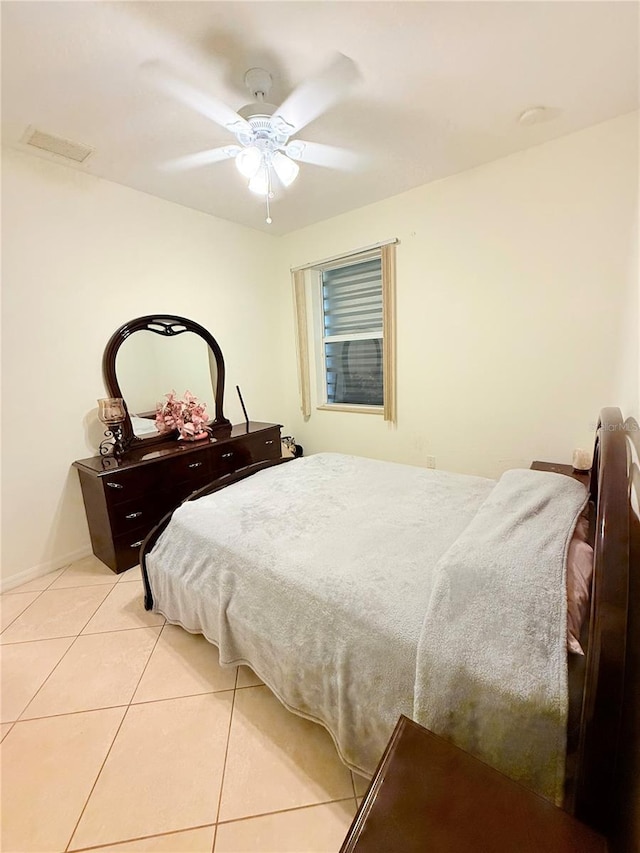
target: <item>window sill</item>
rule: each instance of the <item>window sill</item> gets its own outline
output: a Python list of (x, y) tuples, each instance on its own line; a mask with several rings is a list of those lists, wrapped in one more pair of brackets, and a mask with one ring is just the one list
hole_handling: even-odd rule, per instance
[(324, 404), (316, 407), (316, 410), (321, 411), (327, 411), (346, 412), (379, 415), (384, 415), (384, 408), (381, 406), (368, 406), (352, 404)]

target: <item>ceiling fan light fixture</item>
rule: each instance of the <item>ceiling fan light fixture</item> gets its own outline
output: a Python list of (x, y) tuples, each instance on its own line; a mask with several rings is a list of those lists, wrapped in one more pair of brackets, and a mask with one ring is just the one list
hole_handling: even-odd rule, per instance
[(279, 179), (285, 187), (290, 186), (296, 178), (299, 172), (299, 166), (292, 160), (284, 154), (280, 152), (275, 152), (272, 157), (272, 164), (275, 172)]
[(237, 155), (235, 161), (238, 171), (245, 177), (252, 180), (259, 171), (263, 160), (262, 153), (258, 147), (254, 146), (250, 146), (241, 150)]
[(248, 186), (250, 191), (258, 195), (268, 196), (270, 189), (269, 169), (266, 163), (262, 163), (262, 164), (250, 180)]

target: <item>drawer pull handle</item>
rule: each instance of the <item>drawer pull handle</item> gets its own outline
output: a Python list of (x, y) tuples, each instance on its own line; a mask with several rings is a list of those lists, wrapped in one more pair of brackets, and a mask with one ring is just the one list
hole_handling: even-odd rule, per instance
[(107, 481), (106, 485), (111, 488), (118, 489), (122, 489), (125, 487), (121, 484), (109, 481)]
[(131, 550), (132, 549), (136, 549), (140, 547), (143, 543), (144, 540), (140, 540), (130, 545)]
[(200, 467), (204, 463), (200, 462), (193, 462), (195, 463), (190, 463), (188, 466), (188, 468), (192, 469)]
[(221, 458), (229, 458), (233, 456), (233, 452), (228, 452), (222, 454)]
[(267, 440), (266, 442), (265, 440), (265, 445), (270, 445), (274, 443), (274, 441), (272, 440)]
[(142, 515), (142, 511), (138, 511), (126, 515), (125, 518), (128, 519), (134, 519), (141, 516)]

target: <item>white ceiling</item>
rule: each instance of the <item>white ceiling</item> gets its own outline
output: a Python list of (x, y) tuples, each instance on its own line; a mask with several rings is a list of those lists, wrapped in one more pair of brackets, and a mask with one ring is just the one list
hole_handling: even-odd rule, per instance
[[(2, 2), (2, 143), (33, 152), (20, 141), (28, 125), (96, 148), (85, 164), (71, 167), (270, 233), (282, 234), (638, 108), (638, 3), (632, 2), (264, 2)], [(237, 108), (251, 100), (242, 82), (249, 67), (262, 66), (274, 76), (271, 100), (279, 104), (294, 87), (324, 66), (337, 50), (356, 61), (362, 79), (347, 98), (301, 131), (304, 139), (345, 147), (366, 155), (367, 166), (351, 173), (302, 164), (298, 180), (273, 205), (273, 225), (265, 225), (263, 202), (248, 191), (232, 160), (171, 175), (160, 168), (168, 159), (235, 141), (226, 130), (150, 87), (139, 70), (144, 61), (160, 59), (172, 65), (179, 76)], [(519, 113), (538, 104), (548, 107), (551, 120), (527, 128), (517, 122)], [(57, 161), (56, 155), (36, 154)]]

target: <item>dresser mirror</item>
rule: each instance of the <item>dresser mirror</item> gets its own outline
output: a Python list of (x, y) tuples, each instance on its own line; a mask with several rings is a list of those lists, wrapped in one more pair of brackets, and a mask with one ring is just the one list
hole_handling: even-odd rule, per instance
[(124, 425), (125, 438), (139, 446), (140, 442), (150, 443), (175, 438), (178, 433), (160, 433), (155, 424), (156, 405), (166, 401), (165, 395), (174, 390), (180, 399), (188, 391), (195, 395), (199, 401), (206, 404), (210, 429), (214, 433), (228, 429), (230, 423), (223, 413), (224, 379), (224, 361), (219, 345), (206, 329), (193, 321), (175, 315), (149, 315), (131, 320), (119, 328), (107, 343), (103, 358), (103, 376), (109, 396), (124, 398), (127, 411), (127, 419)]

